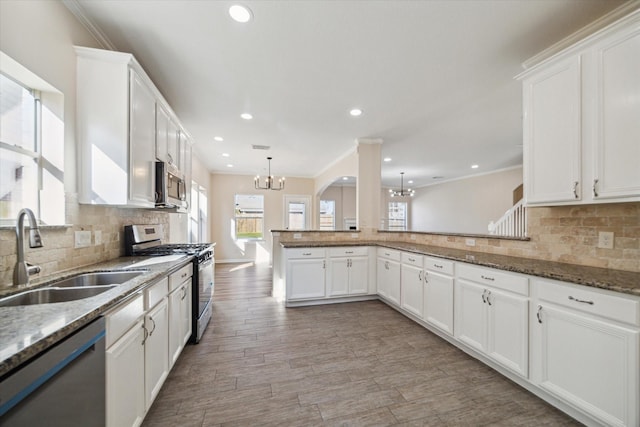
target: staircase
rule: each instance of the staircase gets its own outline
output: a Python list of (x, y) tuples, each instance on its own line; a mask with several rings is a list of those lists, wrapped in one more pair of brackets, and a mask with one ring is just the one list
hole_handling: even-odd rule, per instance
[(488, 229), (490, 235), (514, 237), (526, 237), (527, 213), (524, 204), (524, 199), (520, 199), (513, 207), (506, 211), (506, 212), (501, 218), (494, 222), (490, 222)]

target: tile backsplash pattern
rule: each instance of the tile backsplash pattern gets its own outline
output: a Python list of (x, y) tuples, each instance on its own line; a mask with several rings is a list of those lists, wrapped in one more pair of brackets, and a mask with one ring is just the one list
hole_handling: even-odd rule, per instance
[[(529, 241), (510, 240), (506, 239), (475, 237), (475, 247), (466, 246), (467, 237), (463, 236), (420, 233), (414, 233), (415, 240), (411, 239), (412, 233), (379, 233), (373, 229), (362, 229), (356, 240), (343, 233), (308, 232), (302, 234), (302, 240), (323, 240), (336, 241), (351, 240), (396, 241), (454, 248), (464, 250), (498, 254), (612, 269), (640, 272), (640, 202), (625, 203), (551, 207), (528, 208), (528, 229)], [(598, 234), (601, 230), (614, 232), (614, 249), (597, 249)], [(291, 232), (281, 232), (280, 241), (301, 241), (293, 239)]]
[[(32, 264), (39, 265), (42, 269), (40, 274), (31, 278), (44, 277), (53, 273), (109, 260), (124, 255), (124, 225), (133, 224), (162, 224), (164, 235), (163, 240), (167, 241), (169, 234), (169, 213), (152, 210), (124, 208), (78, 204), (74, 195), (66, 194), (66, 217), (70, 227), (47, 227), (41, 228), (43, 247), (32, 249), (25, 245), (25, 259)], [(12, 283), (13, 269), (17, 258), (15, 227), (0, 229), (0, 289)], [(92, 231), (91, 246), (76, 249), (74, 243), (75, 231)], [(95, 245), (94, 231), (101, 231), (102, 243)]]

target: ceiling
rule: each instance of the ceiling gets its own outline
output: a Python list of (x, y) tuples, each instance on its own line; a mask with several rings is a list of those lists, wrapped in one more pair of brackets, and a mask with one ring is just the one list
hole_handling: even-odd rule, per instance
[[(227, 12), (232, 1), (178, 0), (70, 0), (113, 48), (135, 55), (195, 140), (194, 152), (211, 172), (243, 174), (266, 174), (267, 156), (272, 156), (272, 174), (290, 177), (315, 177), (333, 163), (354, 150), (356, 138), (382, 138), (382, 155), (393, 160), (382, 164), (383, 185), (399, 185), (400, 172), (417, 187), (434, 183), (434, 179), (448, 179), (520, 165), (522, 160), (521, 85), (512, 78), (522, 71), (522, 62), (625, 2), (616, 0), (563, 0), (297, 1), (241, 1), (252, 10), (253, 19), (245, 25), (232, 20)], [(348, 115), (352, 107), (364, 110), (360, 118)], [(240, 113), (252, 113), (253, 120), (242, 120)], [(252, 145), (270, 146), (268, 151), (252, 149)]]

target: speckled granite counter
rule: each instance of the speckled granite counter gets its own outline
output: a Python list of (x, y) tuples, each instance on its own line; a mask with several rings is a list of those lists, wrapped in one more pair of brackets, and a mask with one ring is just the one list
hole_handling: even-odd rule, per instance
[[(10, 307), (0, 307), (0, 377), (95, 319), (103, 313), (162, 277), (180, 268), (191, 260), (191, 256), (184, 256), (174, 261), (151, 264), (138, 267), (137, 264), (151, 257), (126, 257), (64, 272), (64, 273), (40, 279), (39, 282), (55, 280), (85, 272), (96, 271), (108, 271), (125, 269), (133, 271), (145, 271), (145, 273), (110, 290), (93, 297), (68, 302)], [(2, 296), (24, 290), (8, 288), (2, 291)], [(38, 281), (32, 287), (39, 287)]]
[(378, 246), (469, 263), (519, 273), (620, 292), (633, 295), (640, 296), (640, 273), (584, 266), (555, 262), (470, 251), (441, 247), (395, 242), (365, 241), (347, 240), (349, 241), (319, 242), (281, 242), (282, 247), (287, 248), (344, 246)]

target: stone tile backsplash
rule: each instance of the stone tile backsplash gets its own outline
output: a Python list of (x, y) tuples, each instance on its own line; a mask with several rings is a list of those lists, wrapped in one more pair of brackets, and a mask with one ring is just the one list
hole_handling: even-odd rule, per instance
[[(58, 272), (113, 259), (124, 255), (123, 229), (126, 224), (163, 224), (164, 241), (168, 241), (169, 231), (169, 213), (143, 209), (123, 208), (78, 204), (74, 196), (67, 194), (66, 211), (67, 223), (73, 224), (67, 227), (42, 227), (41, 231), (44, 247), (32, 249), (25, 245), (25, 257), (27, 261), (42, 268), (41, 273), (35, 277), (43, 277)], [(0, 229), (0, 288), (12, 284), (13, 269), (17, 259), (15, 227)], [(91, 231), (91, 247), (75, 248), (75, 231)], [(95, 245), (95, 231), (101, 232), (101, 244)]]

